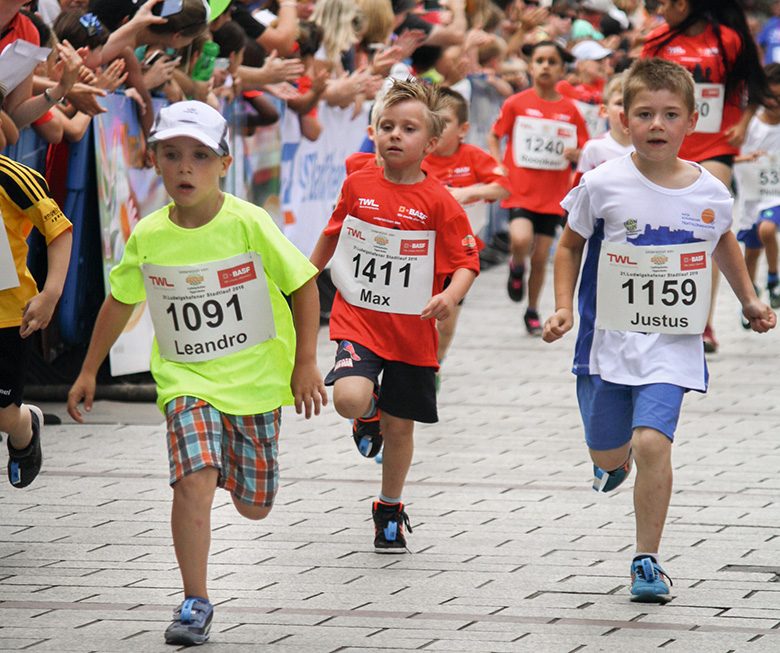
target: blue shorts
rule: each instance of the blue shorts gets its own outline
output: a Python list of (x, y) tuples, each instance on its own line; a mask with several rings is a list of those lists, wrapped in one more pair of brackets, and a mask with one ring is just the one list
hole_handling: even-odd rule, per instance
[(673, 441), (678, 422), (685, 388), (671, 384), (659, 383), (636, 386), (630, 386), (603, 381), (599, 375), (577, 375), (577, 393), (580, 410), (585, 430), (585, 440), (590, 449), (601, 451), (619, 448), (631, 440), (634, 429), (642, 427), (655, 429)]
[(763, 245), (758, 234), (758, 223), (765, 221), (771, 222), (780, 228), (780, 206), (776, 206), (761, 211), (756, 222), (751, 228), (739, 230), (736, 237), (738, 241), (743, 243), (747, 249), (762, 249)]

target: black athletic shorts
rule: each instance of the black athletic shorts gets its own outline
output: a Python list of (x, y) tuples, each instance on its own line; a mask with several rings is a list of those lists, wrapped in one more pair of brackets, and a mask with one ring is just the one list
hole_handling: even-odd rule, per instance
[[(378, 407), (392, 416), (424, 423), (434, 423), (438, 421), (435, 384), (435, 376), (436, 368), (413, 365), (401, 362), (384, 360), (367, 348), (353, 341), (341, 340), (338, 345), (334, 367), (325, 377), (325, 385), (333, 385), (337, 379), (353, 376), (361, 376), (369, 379), (379, 386)], [(379, 379), (380, 372), (382, 377), (380, 385)]]
[(534, 234), (540, 234), (555, 238), (557, 227), (562, 224), (562, 216), (555, 214), (548, 214), (531, 211), (520, 207), (509, 208), (509, 221), (517, 219), (526, 219), (532, 222)]
[(708, 161), (712, 161), (720, 163), (725, 165), (729, 167), (729, 168), (733, 168), (734, 164), (735, 155), (731, 154), (717, 155), (719, 156), (710, 157), (699, 162), (698, 163), (702, 164)]
[(0, 408), (5, 408), (12, 404), (21, 405), (30, 347), (31, 338), (21, 339), (18, 326), (0, 328)]

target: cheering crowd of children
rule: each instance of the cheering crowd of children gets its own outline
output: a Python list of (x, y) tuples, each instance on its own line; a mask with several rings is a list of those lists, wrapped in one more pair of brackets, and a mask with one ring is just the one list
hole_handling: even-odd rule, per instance
[[(452, 341), (458, 312), (480, 269), (480, 241), (468, 218), (475, 204), (496, 202), (508, 210), (509, 298), (527, 304), (523, 317), (527, 333), (553, 343), (575, 327), (574, 288), (580, 284), (573, 372), (597, 492), (620, 487), (635, 466), (636, 547), (630, 565), (632, 601), (668, 602), (671, 584), (659, 554), (672, 488), (671, 452), (685, 392), (707, 392), (706, 352), (718, 349), (710, 321), (720, 272), (742, 305), (743, 326), (760, 333), (773, 329), (777, 320), (756, 282), (761, 249), (766, 251), (768, 303), (780, 307), (777, 230), (780, 220), (780, 63), (763, 65), (745, 14), (735, 0), (659, 0), (652, 16), (637, 2), (528, 2), (467, 12), (461, 0), (451, 0), (449, 21), (427, 22), (407, 2), (385, 7), (384, 40), (374, 49), (359, 40), (357, 6), (326, 0), (313, 6), (313, 24), (325, 26), (336, 10), (352, 27), (321, 31), (322, 49), (310, 43), (305, 4), (284, 0), (263, 21), (242, 3), (184, 0), (178, 12), (163, 18), (150, 0), (108, 35), (103, 20), (62, 0), (54, 31), (60, 39), (45, 77), (32, 74), (6, 96), (1, 115), (6, 140), (30, 122), (52, 134), (78, 135), (95, 96), (124, 84), (142, 108), (161, 86), (172, 101), (147, 126), (150, 159), (172, 201), (138, 223), (110, 277), (110, 292), (100, 310), (83, 366), (68, 396), (68, 411), (79, 423), (93, 406), (96, 373), (138, 303), (147, 301), (155, 330), (151, 366), (167, 428), (174, 545), (184, 596), (164, 637), (169, 644), (195, 645), (207, 641), (214, 613), (207, 588), (211, 506), (217, 486), (228, 490), (240, 515), (261, 520), (271, 511), (278, 486), (278, 444), (282, 406), (292, 405), (308, 419), (320, 413), (332, 385), (334, 410), (351, 422), (351, 435), (362, 457), (382, 456), (381, 487), (371, 506), (377, 553), (405, 553), (413, 527), (402, 497), (414, 450), (414, 422), (437, 422), (437, 372)], [(302, 72), (304, 64), (282, 65), (290, 24), (307, 71), (291, 99), (305, 132), (316, 138), (316, 102), (373, 102), (369, 137), (375, 151), (352, 155), (336, 205), (309, 260), (286, 240), (266, 211), (219, 189), (231, 162), (224, 117), (210, 103), (219, 86), (195, 69), (175, 75), (180, 54), (210, 26), (234, 80), (252, 80), (265, 88)], [(23, 401), (25, 358), (30, 334), (47, 326), (62, 288), (70, 249), (70, 224), (52, 199), (41, 175), (0, 155), (0, 205), (6, 230), (0, 239), (0, 430), (7, 432), (9, 482), (19, 488), (30, 485), (42, 467), (42, 414)], [(337, 291), (329, 321), (336, 359), (324, 379), (316, 364), (317, 274), (329, 265)], [(486, 79), (495, 93), (495, 114), (482, 148), (469, 143), (469, 96)], [(34, 224), (46, 238), (50, 271), (40, 294), (26, 266), (26, 236)], [(550, 250), (558, 238), (554, 262), (555, 312), (545, 320), (539, 311)], [(473, 70), (500, 59), (521, 61), (524, 80), (501, 78), (497, 70)], [(16, 11), (0, 13), (0, 23), (23, 32), (28, 26), (16, 3)], [(500, 10), (517, 24), (502, 37), (487, 28)], [(270, 48), (261, 67), (242, 65), (249, 46)], [(358, 17), (373, 27), (371, 4), (363, 0)], [(387, 84), (377, 83), (399, 65), (404, 73)], [(732, 199), (732, 177), (737, 181), (737, 208)]]

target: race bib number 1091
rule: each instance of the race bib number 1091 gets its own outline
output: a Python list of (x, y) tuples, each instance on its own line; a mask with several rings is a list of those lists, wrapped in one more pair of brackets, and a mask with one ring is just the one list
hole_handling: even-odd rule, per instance
[(165, 266), (146, 264), (142, 266), (146, 293), (160, 354), (163, 358), (179, 362), (199, 362), (213, 359), (237, 352), (275, 337), (275, 328), (271, 303), (261, 259), (256, 252), (249, 252), (223, 260), (188, 266)]

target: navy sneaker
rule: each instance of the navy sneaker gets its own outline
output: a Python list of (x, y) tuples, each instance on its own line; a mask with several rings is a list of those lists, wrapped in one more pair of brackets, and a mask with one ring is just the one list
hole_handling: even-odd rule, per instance
[(524, 323), (528, 334), (534, 336), (539, 336), (542, 332), (542, 326), (538, 312), (532, 309), (527, 309), (524, 315)]
[[(380, 421), (381, 411), (377, 408), (373, 416), (365, 418), (357, 418), (352, 421), (352, 436), (358, 450), (364, 457), (371, 458), (375, 458), (382, 448), (383, 440), (380, 428)], [(378, 397), (375, 391), (373, 395), (375, 406), (378, 401)]]
[(507, 283), (507, 291), (511, 300), (515, 302), (519, 302), (523, 300), (525, 292), (524, 283), (524, 265), (515, 266), (510, 260), (509, 267), (509, 273)]
[(631, 601), (645, 603), (666, 603), (671, 600), (669, 589), (673, 583), (661, 566), (651, 556), (641, 556), (634, 559), (631, 564), (631, 575), (632, 581), (630, 590), (631, 594)]
[(375, 529), (374, 550), (378, 553), (402, 554), (408, 552), (404, 530), (404, 525), (411, 534), (412, 530), (408, 516), (405, 511), (402, 503), (394, 504), (388, 504), (375, 500), (372, 507), (372, 513)]
[(11, 485), (17, 488), (23, 488), (31, 484), (40, 471), (42, 464), (41, 432), (44, 423), (43, 414), (37, 406), (22, 404), (30, 410), (32, 430), (32, 439), (26, 447), (20, 450), (12, 447), (9, 436), (7, 443), (9, 458), (7, 467), (8, 477)]
[(624, 482), (629, 475), (632, 468), (633, 456), (629, 450), (629, 456), (625, 463), (620, 467), (609, 472), (593, 464), (594, 479), (593, 486), (594, 491), (606, 493), (615, 489)]
[(174, 610), (172, 622), (165, 631), (165, 640), (167, 644), (171, 644), (188, 646), (202, 644), (208, 640), (214, 609), (208, 600), (197, 597), (189, 597), (182, 602), (179, 607)]

